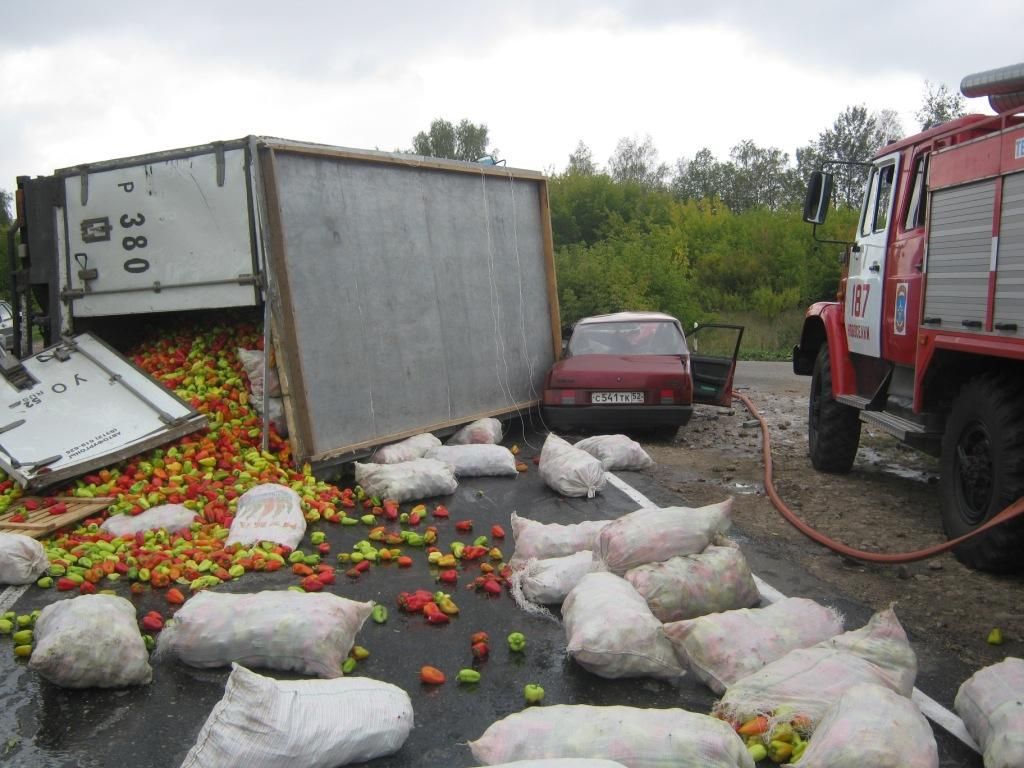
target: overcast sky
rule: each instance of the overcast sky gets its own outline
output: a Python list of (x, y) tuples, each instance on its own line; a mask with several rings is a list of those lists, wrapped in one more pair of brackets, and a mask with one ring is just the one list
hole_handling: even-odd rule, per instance
[[(486, 123), (493, 145), (511, 166), (560, 171), (579, 140), (587, 142), (598, 162), (605, 164), (619, 138), (651, 136), (662, 160), (672, 163), (707, 146), (721, 159), (744, 138), (790, 153), (818, 135), (849, 104), (899, 111), (906, 133), (914, 132), (925, 79), (957, 88), (964, 74), (1023, 61), (1024, 2), (1020, 0), (823, 2), (710, 0), (523, 0), (519, 2), (248, 2), (177, 0), (169, 3), (5, 0), (0, 21), (0, 188), (13, 189), (15, 176), (46, 174), (59, 167), (255, 134), (363, 148), (404, 149), (436, 117)], [(989, 112), (986, 100), (968, 100), (968, 110)]]

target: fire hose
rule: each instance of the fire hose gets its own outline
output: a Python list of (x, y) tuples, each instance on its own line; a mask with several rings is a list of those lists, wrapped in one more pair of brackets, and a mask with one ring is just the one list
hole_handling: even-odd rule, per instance
[(767, 422), (747, 396), (734, 391), (733, 397), (741, 402), (759, 423), (762, 435), (762, 451), (764, 470), (764, 484), (766, 493), (775, 508), (786, 521), (811, 540), (837, 553), (858, 560), (875, 563), (896, 564), (915, 562), (948, 552), (963, 543), (1024, 513), (1024, 498), (1019, 499), (973, 531), (941, 544), (906, 553), (879, 553), (855, 549), (832, 539), (813, 528), (795, 514), (784, 502), (775, 489), (770, 437)]

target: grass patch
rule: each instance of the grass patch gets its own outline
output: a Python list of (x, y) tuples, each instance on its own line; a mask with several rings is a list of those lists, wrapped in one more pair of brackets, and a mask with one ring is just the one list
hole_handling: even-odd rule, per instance
[(770, 316), (752, 311), (722, 312), (709, 322), (727, 323), (741, 325), (745, 327), (739, 355), (740, 360), (755, 360), (778, 361), (790, 360), (793, 346), (799, 342), (805, 311), (798, 308), (782, 311)]

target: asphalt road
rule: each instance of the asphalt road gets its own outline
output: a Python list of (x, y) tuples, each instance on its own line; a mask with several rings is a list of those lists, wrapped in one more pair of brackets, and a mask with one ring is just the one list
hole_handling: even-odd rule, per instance
[[(450, 590), (462, 612), (449, 626), (431, 626), (394, 608), (398, 591), (438, 587), (422, 556), (412, 568), (377, 567), (354, 583), (342, 576), (330, 591), (358, 600), (374, 599), (388, 606), (391, 614), (387, 624), (366, 623), (356, 640), (373, 654), (358, 667), (357, 674), (392, 682), (410, 692), (417, 722), (407, 742), (396, 755), (371, 762), (372, 767), (435, 765), (458, 768), (475, 764), (465, 742), (479, 737), (490, 723), (523, 708), (522, 686), (539, 682), (546, 690), (545, 704), (566, 703), (617, 704), (645, 707), (679, 707), (707, 713), (715, 697), (689, 675), (678, 686), (649, 679), (608, 681), (587, 673), (565, 658), (563, 630), (558, 624), (520, 612), (507, 594), (494, 599), (460, 588)], [(151, 685), (123, 690), (64, 690), (39, 679), (3, 645), (0, 650), (0, 765), (104, 767), (137, 764), (160, 768), (180, 765), (212, 707), (222, 695), (228, 670), (196, 670), (177, 663), (156, 663)], [(442, 543), (456, 539), (454, 520), (473, 519), (476, 534), (499, 522), (509, 530), (511, 512), (542, 521), (566, 523), (615, 517), (638, 508), (637, 500), (611, 485), (594, 500), (560, 498), (544, 485), (532, 462), (528, 473), (516, 478), (467, 479), (445, 503), (451, 511), (451, 521), (439, 523)], [(749, 538), (740, 530), (734, 532), (755, 572), (784, 594), (811, 597), (840, 607), (850, 628), (862, 626), (871, 613), (852, 596), (830, 594), (805, 573), (795, 571), (773, 551), (772, 543)], [(968, 671), (930, 649), (926, 638), (911, 638), (919, 657), (918, 687), (947, 707)], [(459, 686), (452, 681), (458, 669), (472, 665), (468, 636), (483, 629), (492, 635), (492, 658), (477, 665), (483, 676), (478, 686)], [(943, 729), (935, 727), (943, 767), (980, 768), (980, 757)], [(619, 473), (620, 478), (657, 505), (685, 504), (687, 500), (659, 485), (646, 473)], [(289, 573), (250, 574), (222, 589), (240, 592), (281, 589), (297, 581)], [(363, 528), (318, 524), (308, 530), (324, 529), (335, 553), (347, 550), (366, 533)], [(15, 610), (24, 613), (66, 596), (32, 587), (16, 601)], [(447, 672), (450, 682), (435, 689), (420, 685), (417, 670), (426, 663)], [(502, 638), (516, 629), (528, 637), (528, 649), (522, 656), (509, 652)], [(526, 460), (539, 453), (542, 438), (532, 432), (512, 438), (523, 447)], [(157, 596), (136, 600), (141, 614), (155, 607), (166, 612), (167, 604)], [(749, 373), (741, 366), (738, 387), (751, 375), (777, 375), (757, 364)], [(511, 556), (512, 541), (507, 539), (505, 555)]]

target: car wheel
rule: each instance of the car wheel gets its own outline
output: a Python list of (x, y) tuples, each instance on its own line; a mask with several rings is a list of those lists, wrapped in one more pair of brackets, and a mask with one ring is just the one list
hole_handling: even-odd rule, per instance
[(816, 359), (812, 376), (808, 420), (808, 437), (809, 453), (813, 467), (820, 471), (841, 474), (849, 472), (853, 465), (859, 442), (861, 427), (858, 410), (838, 402), (832, 396), (832, 377), (828, 346), (823, 344)]
[[(955, 400), (947, 422), (942, 444), (941, 465), (941, 501), (944, 530), (949, 538), (955, 538), (974, 530), (1024, 494), (1024, 410), (1021, 406), (1022, 388), (1007, 377), (988, 375), (966, 382)], [(1022, 569), (1021, 552), (1024, 541), (1024, 520), (1017, 518), (957, 547), (954, 552), (957, 558), (970, 567), (993, 572), (1014, 572)]]

